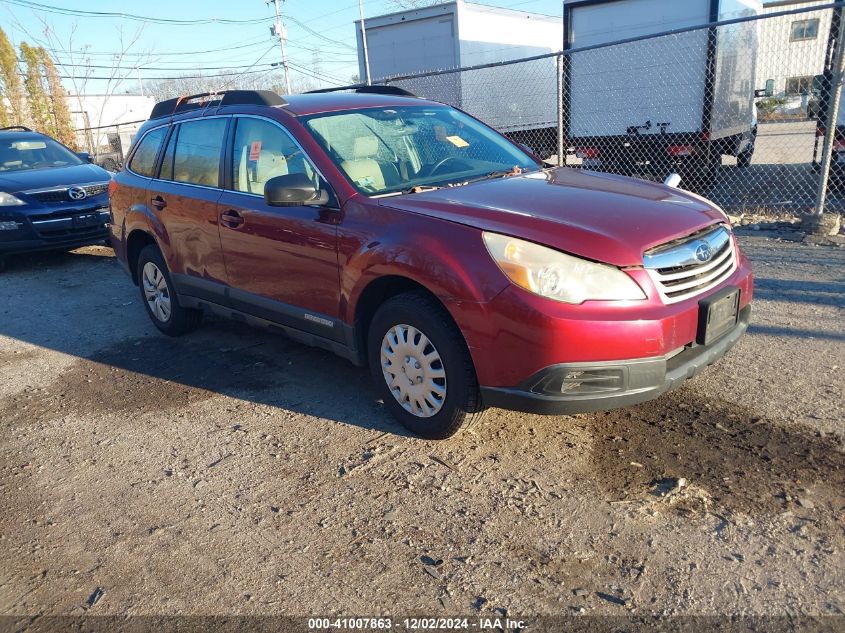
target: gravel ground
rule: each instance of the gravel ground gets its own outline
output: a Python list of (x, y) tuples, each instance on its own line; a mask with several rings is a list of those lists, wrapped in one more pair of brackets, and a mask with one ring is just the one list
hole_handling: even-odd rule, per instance
[(544, 614), (840, 616), (835, 625), (845, 623), (845, 404), (845, 249), (746, 237), (741, 240), (754, 263), (757, 285), (753, 328), (730, 354), (687, 385), (650, 403), (613, 412), (565, 417), (539, 417), (492, 409), (473, 428), (447, 441), (429, 442), (406, 435), (376, 401), (366, 373), (333, 356), (260, 331), (233, 330), (226, 321), (210, 321), (188, 338), (165, 339), (148, 322), (136, 291), (105, 247), (15, 260), (0, 278), (0, 501), (0, 614), (25, 623), (37, 615), (332, 614), (531, 616)]

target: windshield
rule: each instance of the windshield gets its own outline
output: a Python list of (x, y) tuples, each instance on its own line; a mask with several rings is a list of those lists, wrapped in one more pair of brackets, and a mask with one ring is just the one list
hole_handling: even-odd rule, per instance
[(21, 171), (83, 164), (82, 160), (75, 154), (62, 145), (49, 138), (34, 136), (4, 138), (0, 135), (0, 172)]
[(304, 117), (307, 127), (356, 189), (367, 195), (378, 195), (411, 190), (415, 187), (440, 186), (463, 183), (478, 178), (539, 169), (539, 165), (525, 152), (476, 120), (450, 107), (428, 105), (408, 107), (373, 108), (316, 115)]

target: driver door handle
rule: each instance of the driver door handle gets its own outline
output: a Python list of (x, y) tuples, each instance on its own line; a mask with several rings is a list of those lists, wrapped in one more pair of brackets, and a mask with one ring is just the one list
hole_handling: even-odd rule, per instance
[(240, 228), (245, 222), (244, 218), (236, 210), (228, 209), (230, 210), (223, 211), (220, 216), (221, 223), (228, 228), (235, 229)]
[(158, 195), (151, 199), (151, 204), (156, 210), (160, 211), (164, 209), (167, 205), (165, 200), (162, 196)]

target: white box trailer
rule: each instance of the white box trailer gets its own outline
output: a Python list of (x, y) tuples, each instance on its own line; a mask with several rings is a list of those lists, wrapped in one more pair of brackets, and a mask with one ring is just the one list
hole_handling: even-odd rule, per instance
[[(662, 179), (667, 171), (678, 171), (691, 188), (706, 188), (724, 154), (737, 156), (740, 167), (749, 165), (756, 133), (755, 93), (758, 22), (741, 22), (721, 27), (697, 29), (658, 37), (648, 36), (722, 21), (756, 16), (763, 11), (760, 0), (564, 0), (565, 49), (573, 52), (567, 56), (564, 111), (568, 145), (574, 147), (577, 154), (601, 170)], [(636, 40), (627, 43), (607, 45), (622, 40)]]
[[(487, 64), (557, 52), (563, 47), (563, 26), (560, 18), (466, 2), (458, 0), (428, 7), (398, 12), (366, 19), (365, 26), (371, 79), (376, 84), (387, 78)], [(535, 62), (459, 73), (446, 74), (401, 82), (402, 86), (429, 98), (462, 108), (502, 131), (555, 126), (557, 118), (557, 90), (554, 59), (543, 59)], [(366, 72), (360, 21), (356, 21), (360, 78), (366, 78)]]

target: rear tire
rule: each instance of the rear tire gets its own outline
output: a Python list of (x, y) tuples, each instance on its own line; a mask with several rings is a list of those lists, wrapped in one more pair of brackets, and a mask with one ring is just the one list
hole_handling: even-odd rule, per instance
[(202, 315), (201, 311), (182, 307), (179, 303), (167, 266), (159, 249), (154, 245), (146, 245), (139, 254), (137, 269), (137, 279), (143, 305), (153, 324), (163, 333), (170, 336), (178, 336), (196, 329), (200, 323)]
[(386, 407), (403, 426), (417, 435), (430, 439), (443, 439), (451, 436), (464, 426), (474, 421), (482, 409), (479, 389), (473, 364), (463, 337), (446, 310), (433, 298), (420, 292), (409, 292), (389, 299), (376, 311), (369, 328), (367, 346), (370, 369), (378, 391)]

